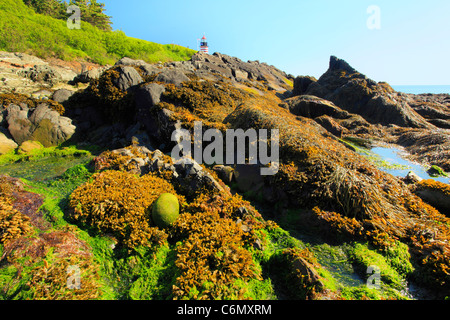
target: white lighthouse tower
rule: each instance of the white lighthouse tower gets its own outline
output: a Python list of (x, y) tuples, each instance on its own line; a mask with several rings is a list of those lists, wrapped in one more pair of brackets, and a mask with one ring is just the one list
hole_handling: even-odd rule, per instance
[(200, 42), (200, 51), (204, 53), (209, 54), (209, 49), (207, 41), (206, 36), (203, 36)]

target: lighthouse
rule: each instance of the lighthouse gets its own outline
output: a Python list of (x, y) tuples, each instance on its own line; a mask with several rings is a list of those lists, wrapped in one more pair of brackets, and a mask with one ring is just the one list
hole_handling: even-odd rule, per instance
[(200, 42), (200, 51), (204, 53), (209, 54), (209, 49), (207, 41), (206, 36), (203, 36), (203, 37)]

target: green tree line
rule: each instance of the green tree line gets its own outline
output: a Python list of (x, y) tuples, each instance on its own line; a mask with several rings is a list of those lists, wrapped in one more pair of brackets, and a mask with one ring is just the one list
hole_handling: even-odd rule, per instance
[(105, 14), (105, 4), (97, 1), (98, 0), (70, 0), (69, 2), (62, 0), (23, 0), (25, 4), (34, 9), (35, 13), (45, 14), (57, 19), (65, 20), (70, 16), (67, 12), (67, 8), (72, 5), (79, 6), (81, 13), (81, 19), (102, 30), (107, 31), (112, 31), (111, 23), (111, 17)]

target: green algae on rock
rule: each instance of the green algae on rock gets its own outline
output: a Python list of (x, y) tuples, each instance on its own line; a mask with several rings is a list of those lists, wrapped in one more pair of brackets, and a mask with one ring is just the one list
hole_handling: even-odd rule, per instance
[(164, 193), (156, 200), (152, 207), (152, 214), (151, 216), (153, 221), (159, 228), (163, 229), (168, 227), (172, 225), (176, 221), (179, 216), (180, 206), (177, 197), (172, 194), (168, 193)]

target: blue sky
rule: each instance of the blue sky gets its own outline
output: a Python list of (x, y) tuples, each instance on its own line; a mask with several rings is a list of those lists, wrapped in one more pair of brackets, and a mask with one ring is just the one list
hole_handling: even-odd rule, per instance
[[(347, 61), (356, 69), (377, 81), (386, 81), (393, 85), (450, 85), (450, 0), (409, 1), (399, 0), (333, 0), (174, 0), (102, 0), (106, 5), (108, 15), (112, 16), (113, 29), (122, 30), (129, 36), (165, 44), (173, 43), (197, 49), (197, 39), (206, 34), (210, 45), (210, 53), (218, 52), (238, 57), (243, 60), (257, 60), (271, 64), (293, 75), (310, 75), (318, 77), (327, 70), (330, 55), (334, 55)], [(368, 29), (367, 20), (374, 16), (366, 11), (373, 4), (380, 9), (380, 29)]]

